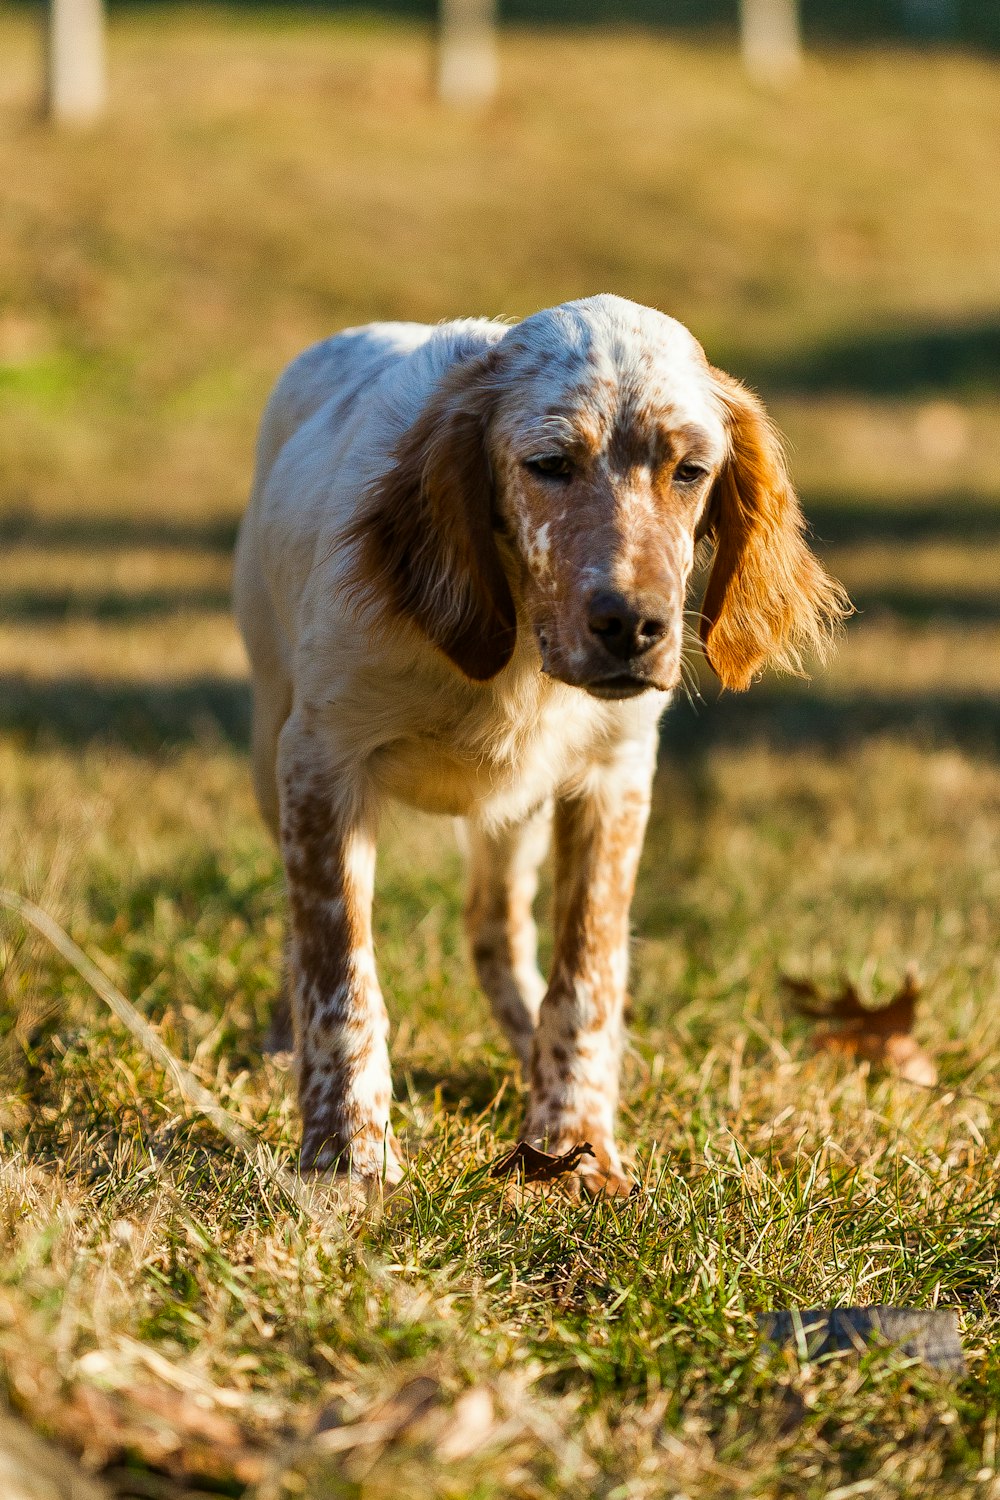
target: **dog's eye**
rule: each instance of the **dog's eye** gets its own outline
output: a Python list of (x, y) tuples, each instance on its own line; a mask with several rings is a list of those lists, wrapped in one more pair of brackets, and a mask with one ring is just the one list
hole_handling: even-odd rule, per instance
[(572, 467), (569, 459), (563, 454), (551, 454), (528, 460), (525, 465), (528, 470), (543, 477), (550, 478), (565, 478), (569, 477)]
[(692, 485), (707, 477), (708, 470), (700, 464), (693, 462), (681, 462), (674, 471), (674, 480), (683, 485)]
[(703, 464), (693, 461), (681, 461), (674, 470), (674, 478), (678, 483), (688, 485), (694, 484), (704, 479), (709, 471)]

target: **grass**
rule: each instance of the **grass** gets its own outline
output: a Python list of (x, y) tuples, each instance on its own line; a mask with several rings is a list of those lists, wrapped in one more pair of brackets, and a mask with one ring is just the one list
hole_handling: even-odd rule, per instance
[[(427, 38), (401, 26), (151, 11), (113, 21), (113, 116), (93, 135), (53, 137), (33, 119), (34, 39), (23, 20), (0, 21), (5, 232), (0, 243), (0, 882), (38, 900), (64, 923), (227, 1109), (287, 1161), (298, 1137), (290, 1077), (260, 1050), (280, 972), (284, 915), (279, 863), (253, 807), (246, 762), (246, 667), (227, 612), (230, 549), (264, 392), (285, 359), (332, 327), (370, 317), (521, 312), (604, 287), (666, 306), (691, 322), (714, 355), (759, 380), (793, 443), (793, 466), (826, 554), (862, 607), (831, 670), (808, 687), (765, 682), (746, 698), (671, 713), (635, 910), (633, 1001), (621, 1129), (646, 1192), (623, 1206), (504, 1188), (485, 1169), (516, 1138), (522, 1091), (469, 972), (460, 933), (461, 859), (450, 825), (396, 815), (384, 830), (376, 911), (380, 965), (394, 1024), (395, 1116), (411, 1167), (404, 1191), (366, 1221), (304, 1217), (197, 1118), (73, 972), (13, 922), (1, 924), (0, 1369), (9, 1406), (125, 1496), (456, 1497), (993, 1496), (1000, 1485), (1000, 1273), (996, 1245), (1000, 760), (996, 326), (998, 203), (986, 190), (1000, 75), (982, 58), (836, 51), (817, 56), (787, 100), (753, 94), (725, 50), (645, 37), (510, 33), (499, 104), (483, 117), (446, 117), (427, 99)], [(951, 1384), (895, 1355), (821, 1367), (759, 1350), (754, 1314), (773, 1307), (859, 1303), (959, 1307), (971, 1373)], [(942, 1074), (929, 1091), (816, 1056), (781, 994), (786, 971), (888, 999), (911, 963), (926, 976), (917, 1032)]]
[[(394, 1045), (399, 1117), (415, 1167), (404, 1195), (362, 1234), (305, 1224), (202, 1127), (184, 1122), (164, 1081), (76, 980), (46, 955), (21, 949), (12, 988), (28, 1005), (17, 1036), (20, 1079), (5, 1120), (5, 1357), (14, 1401), (59, 1433), (74, 1392), (143, 1391), (151, 1349), (168, 1362), (168, 1391), (195, 1391), (239, 1423), (242, 1445), (284, 1447), (332, 1401), (344, 1422), (361, 1420), (408, 1380), (436, 1382), (425, 1425), (333, 1460), (312, 1452), (304, 1462), (333, 1493), (597, 1493), (658, 1494), (679, 1465), (688, 1493), (827, 1493), (839, 1479), (877, 1475), (887, 1494), (909, 1494), (916, 1479), (972, 1487), (991, 1405), (989, 1340), (998, 1294), (990, 1093), (996, 1069), (994, 920), (1000, 776), (956, 754), (875, 744), (846, 765), (769, 751), (720, 751), (664, 774), (639, 897), (635, 1019), (624, 1124), (651, 1193), (626, 1207), (512, 1199), (481, 1170), (515, 1135), (519, 1096), (461, 953), (456, 851), (447, 829), (405, 822), (387, 838), (377, 907), (382, 971), (399, 1025)], [(204, 747), (162, 767), (54, 751), (4, 770), (16, 792), (2, 834), (17, 877), (63, 915), (217, 1096), (283, 1154), (294, 1151), (295, 1123), (286, 1077), (258, 1052), (281, 950), (281, 897), (277, 862), (254, 818), (241, 757)], [(962, 1306), (975, 1376), (955, 1391), (907, 1368), (834, 1373), (760, 1368), (751, 1313), (785, 1304), (869, 1302)], [(941, 1063), (943, 1092), (931, 1094), (817, 1061), (780, 1003), (778, 972), (852, 973), (884, 996), (910, 960), (931, 977), (920, 1036)], [(471, 1388), (488, 1392), (495, 1443), (455, 1464), (436, 1455), (452, 1428), (430, 1418)]]

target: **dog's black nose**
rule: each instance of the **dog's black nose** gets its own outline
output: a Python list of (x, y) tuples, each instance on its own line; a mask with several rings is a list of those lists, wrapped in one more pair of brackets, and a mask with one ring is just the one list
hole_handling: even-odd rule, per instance
[(614, 658), (625, 661), (639, 657), (656, 645), (668, 631), (663, 601), (653, 596), (627, 596), (611, 591), (600, 591), (590, 601), (587, 618), (590, 631)]

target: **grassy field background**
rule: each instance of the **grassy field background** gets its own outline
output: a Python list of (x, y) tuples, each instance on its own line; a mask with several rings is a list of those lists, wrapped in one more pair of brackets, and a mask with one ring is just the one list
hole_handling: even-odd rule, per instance
[[(622, 1207), (505, 1192), (483, 1169), (516, 1138), (521, 1090), (470, 976), (460, 936), (461, 862), (451, 827), (399, 814), (385, 831), (376, 912), (380, 963), (395, 1030), (396, 1121), (413, 1170), (377, 1223), (309, 1222), (180, 1104), (172, 1086), (64, 963), (11, 922), (2, 931), (0, 1363), (9, 1406), (128, 1496), (516, 1497), (1000, 1495), (1000, 1270), (996, 1241), (1000, 861), (1000, 197), (995, 190), (1000, 89), (996, 64), (955, 54), (821, 53), (787, 98), (752, 93), (728, 51), (637, 34), (507, 35), (498, 104), (481, 117), (447, 116), (428, 97), (428, 37), (404, 26), (152, 11), (115, 18), (110, 121), (90, 135), (54, 137), (35, 118), (38, 39), (26, 18), (0, 18), (0, 881), (52, 910), (226, 1107), (288, 1159), (297, 1139), (288, 1075), (260, 1052), (280, 969), (283, 905), (279, 863), (253, 808), (246, 761), (246, 668), (228, 613), (229, 555), (263, 398), (282, 364), (314, 337), (367, 318), (522, 313), (576, 294), (613, 289), (684, 317), (717, 360), (758, 383), (792, 442), (793, 467), (825, 554), (861, 606), (834, 665), (808, 686), (765, 681), (745, 699), (678, 706), (670, 718), (639, 891), (622, 1131), (647, 1192)], [(765, 1308), (862, 1302), (961, 1308), (971, 1374), (951, 1385), (896, 1356), (823, 1369), (759, 1355), (753, 1314)], [(943, 1080), (929, 1091), (816, 1057), (781, 995), (781, 973), (851, 979), (882, 1001), (914, 963), (927, 981), (916, 1028)]]

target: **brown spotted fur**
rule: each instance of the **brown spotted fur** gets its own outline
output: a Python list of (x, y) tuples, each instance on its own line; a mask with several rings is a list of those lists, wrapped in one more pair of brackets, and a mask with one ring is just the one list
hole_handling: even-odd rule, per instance
[[(555, 1153), (589, 1140), (594, 1152), (578, 1169), (593, 1189), (629, 1191), (615, 1137), (631, 900), (649, 805), (658, 716), (681, 676), (684, 606), (699, 539), (715, 548), (700, 618), (705, 653), (725, 687), (743, 689), (768, 664), (799, 671), (803, 653), (823, 649), (847, 603), (810, 552), (780, 444), (757, 397), (709, 364), (688, 331), (655, 311), (600, 296), (547, 311), (510, 330), (488, 324), (357, 329), (306, 354), (281, 383), (266, 415), (257, 485), (238, 548), (237, 605), (255, 674), (254, 775), (263, 812), (280, 837), (289, 890), (288, 986), (292, 1002), (303, 1126), (302, 1167), (397, 1181), (402, 1168), (391, 1128), (388, 1023), (373, 959), (371, 907), (378, 806), (389, 797), (468, 818), (470, 879), (465, 921), (476, 971), (530, 1083), (523, 1134)], [(587, 612), (594, 587), (612, 588), (661, 612), (670, 629), (631, 668), (625, 687)], [(538, 972), (532, 908), (551, 823), (555, 847), (555, 954), (547, 986)], [(564, 482), (545, 478), (532, 458), (555, 447), (572, 460)], [(397, 427), (384, 413), (411, 412)]]

